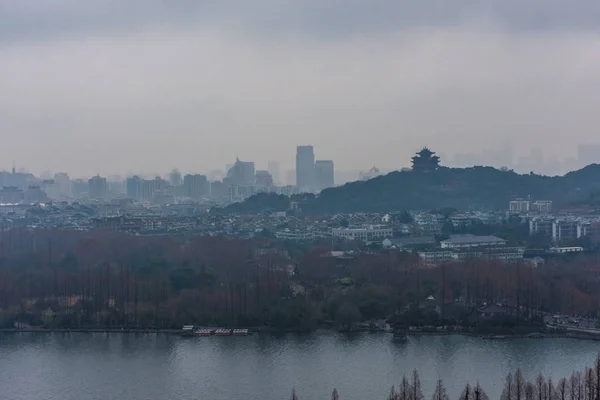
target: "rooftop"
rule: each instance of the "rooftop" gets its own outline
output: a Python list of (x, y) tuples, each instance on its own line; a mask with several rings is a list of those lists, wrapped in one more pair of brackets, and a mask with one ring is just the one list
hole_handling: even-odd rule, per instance
[(495, 236), (478, 236), (471, 234), (463, 234), (461, 235), (451, 235), (449, 239), (443, 240), (442, 243), (453, 244), (460, 244), (479, 243), (483, 242), (488, 243), (504, 243), (507, 241)]

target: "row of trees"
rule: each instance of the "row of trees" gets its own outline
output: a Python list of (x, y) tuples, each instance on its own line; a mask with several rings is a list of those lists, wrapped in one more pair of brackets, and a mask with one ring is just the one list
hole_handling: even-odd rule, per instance
[[(0, 327), (11, 327), (16, 322), (52, 327), (75, 328), (97, 327), (176, 328), (188, 323), (235, 326), (270, 326), (283, 329), (310, 329), (331, 320), (345, 326), (361, 321), (393, 317), (400, 323), (415, 325), (478, 325), (478, 308), (485, 304), (503, 303), (514, 310), (515, 324), (528, 321), (544, 312), (557, 312), (595, 317), (600, 309), (600, 266), (597, 259), (591, 256), (535, 268), (522, 264), (509, 265), (483, 260), (467, 260), (437, 268), (424, 268), (416, 255), (392, 250), (357, 254), (351, 257), (332, 257), (326, 248), (292, 248), (274, 239), (264, 238), (241, 240), (222, 237), (178, 236), (141, 237), (114, 232), (79, 232), (51, 229), (0, 232)], [(430, 306), (423, 303), (431, 295), (436, 301)]]
[[(540, 374), (534, 381), (526, 381), (520, 369), (506, 376), (504, 386), (500, 399), (501, 400), (600, 400), (600, 353), (595, 362), (594, 368), (587, 368), (582, 372), (577, 370), (569, 377), (561, 379), (555, 384), (551, 378), (546, 378)], [(409, 379), (405, 375), (398, 387), (392, 387), (387, 400), (424, 400), (424, 395), (422, 391), (418, 373), (415, 369)], [(489, 400), (488, 396), (478, 382), (473, 386), (467, 383), (458, 400)], [(430, 400), (450, 400), (442, 381), (438, 380)], [(331, 400), (340, 400), (338, 392), (334, 389)], [(291, 400), (299, 400), (294, 389), (291, 396)]]

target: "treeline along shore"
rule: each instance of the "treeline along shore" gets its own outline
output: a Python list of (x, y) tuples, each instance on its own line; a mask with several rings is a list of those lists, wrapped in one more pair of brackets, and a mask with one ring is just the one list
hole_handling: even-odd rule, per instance
[[(593, 368), (587, 367), (582, 371), (573, 372), (571, 376), (555, 381), (540, 374), (533, 380), (529, 381), (525, 379), (521, 370), (519, 369), (513, 373), (509, 373), (504, 379), (502, 393), (499, 400), (595, 400), (600, 399), (600, 353), (596, 358)], [(419, 374), (415, 369), (409, 377), (404, 376), (399, 383), (391, 388), (387, 400), (425, 400), (425, 396), (422, 390)], [(460, 397), (456, 400), (490, 400), (484, 389), (476, 382), (466, 383)], [(451, 400), (442, 381), (438, 379), (430, 400)], [(331, 400), (339, 400), (343, 398), (335, 388), (331, 396)], [(293, 389), (290, 400), (297, 400), (302, 399), (301, 395)], [(348, 394), (347, 398), (353, 398), (352, 394)]]
[(468, 260), (425, 269), (416, 254), (390, 249), (368, 250), (341, 257), (331, 253), (331, 248), (294, 243), (263, 237), (245, 240), (223, 237), (170, 235), (139, 236), (109, 231), (80, 232), (57, 229), (12, 229), (0, 233), (0, 328), (156, 330), (178, 330), (184, 325), (258, 328), (283, 331), (308, 331), (324, 327), (348, 330), (383, 321), (397, 330), (405, 330), (411, 327), (436, 330), (487, 333), (526, 334), (546, 330), (545, 318), (553, 313), (597, 318), (600, 302), (600, 268), (594, 255), (558, 260), (538, 268), (525, 263), (503, 264), (488, 260)]

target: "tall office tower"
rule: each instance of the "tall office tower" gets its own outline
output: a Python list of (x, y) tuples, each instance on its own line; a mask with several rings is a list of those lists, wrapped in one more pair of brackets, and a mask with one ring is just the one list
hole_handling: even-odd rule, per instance
[(279, 185), (281, 182), (280, 169), (280, 165), (278, 162), (274, 161), (270, 161), (269, 160), (267, 169), (271, 176), (275, 185)]
[(56, 173), (54, 176), (54, 181), (58, 184), (61, 197), (71, 197), (72, 192), (71, 189), (71, 181), (69, 175), (66, 173)]
[(143, 179), (136, 175), (132, 177), (126, 179), (126, 192), (128, 197), (135, 199), (140, 199), (142, 196), (142, 187)]
[(107, 182), (106, 178), (97, 175), (88, 180), (88, 193), (90, 198), (98, 199), (102, 199), (106, 197), (107, 191)]
[(318, 189), (321, 190), (334, 186), (334, 164), (332, 160), (315, 160), (315, 171), (317, 186)]
[(315, 167), (313, 146), (308, 145), (306, 146), (297, 146), (296, 163), (296, 186), (302, 190), (309, 190), (315, 188)]
[(185, 196), (195, 199), (198, 199), (204, 196), (208, 196), (209, 192), (209, 184), (206, 176), (198, 174), (188, 174), (184, 176), (183, 183)]

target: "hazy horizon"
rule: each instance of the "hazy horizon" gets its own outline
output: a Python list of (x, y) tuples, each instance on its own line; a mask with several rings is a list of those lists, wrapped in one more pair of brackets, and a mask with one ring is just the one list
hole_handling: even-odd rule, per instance
[(281, 178), (293, 167), (296, 145), (313, 144), (316, 159), (333, 159), (338, 171), (367, 170), (374, 165), (385, 170), (409, 166), (411, 155), (424, 145), (443, 155), (442, 164), (451, 164), (461, 155), (502, 148), (509, 140), (516, 165), (523, 156), (536, 160), (530, 149), (540, 148), (550, 164), (577, 156), (577, 144), (596, 142), (600, 116), (594, 109), (600, 98), (600, 3), (582, 0), (576, 6), (556, 0), (523, 3), (518, 0), (401, 2), (388, 0), (331, 2), (258, 0), (252, 3), (232, 0), (216, 2), (178, 1), (55, 0), (20, 2), (0, 0), (0, 123), (3, 134), (0, 169), (10, 169), (13, 161), (39, 175), (40, 171), (69, 172), (72, 176), (126, 174), (130, 172), (161, 171), (161, 175), (176, 167), (183, 172), (204, 172), (221, 169), (238, 158), (256, 162), (256, 169), (266, 169), (269, 160), (281, 163)]

